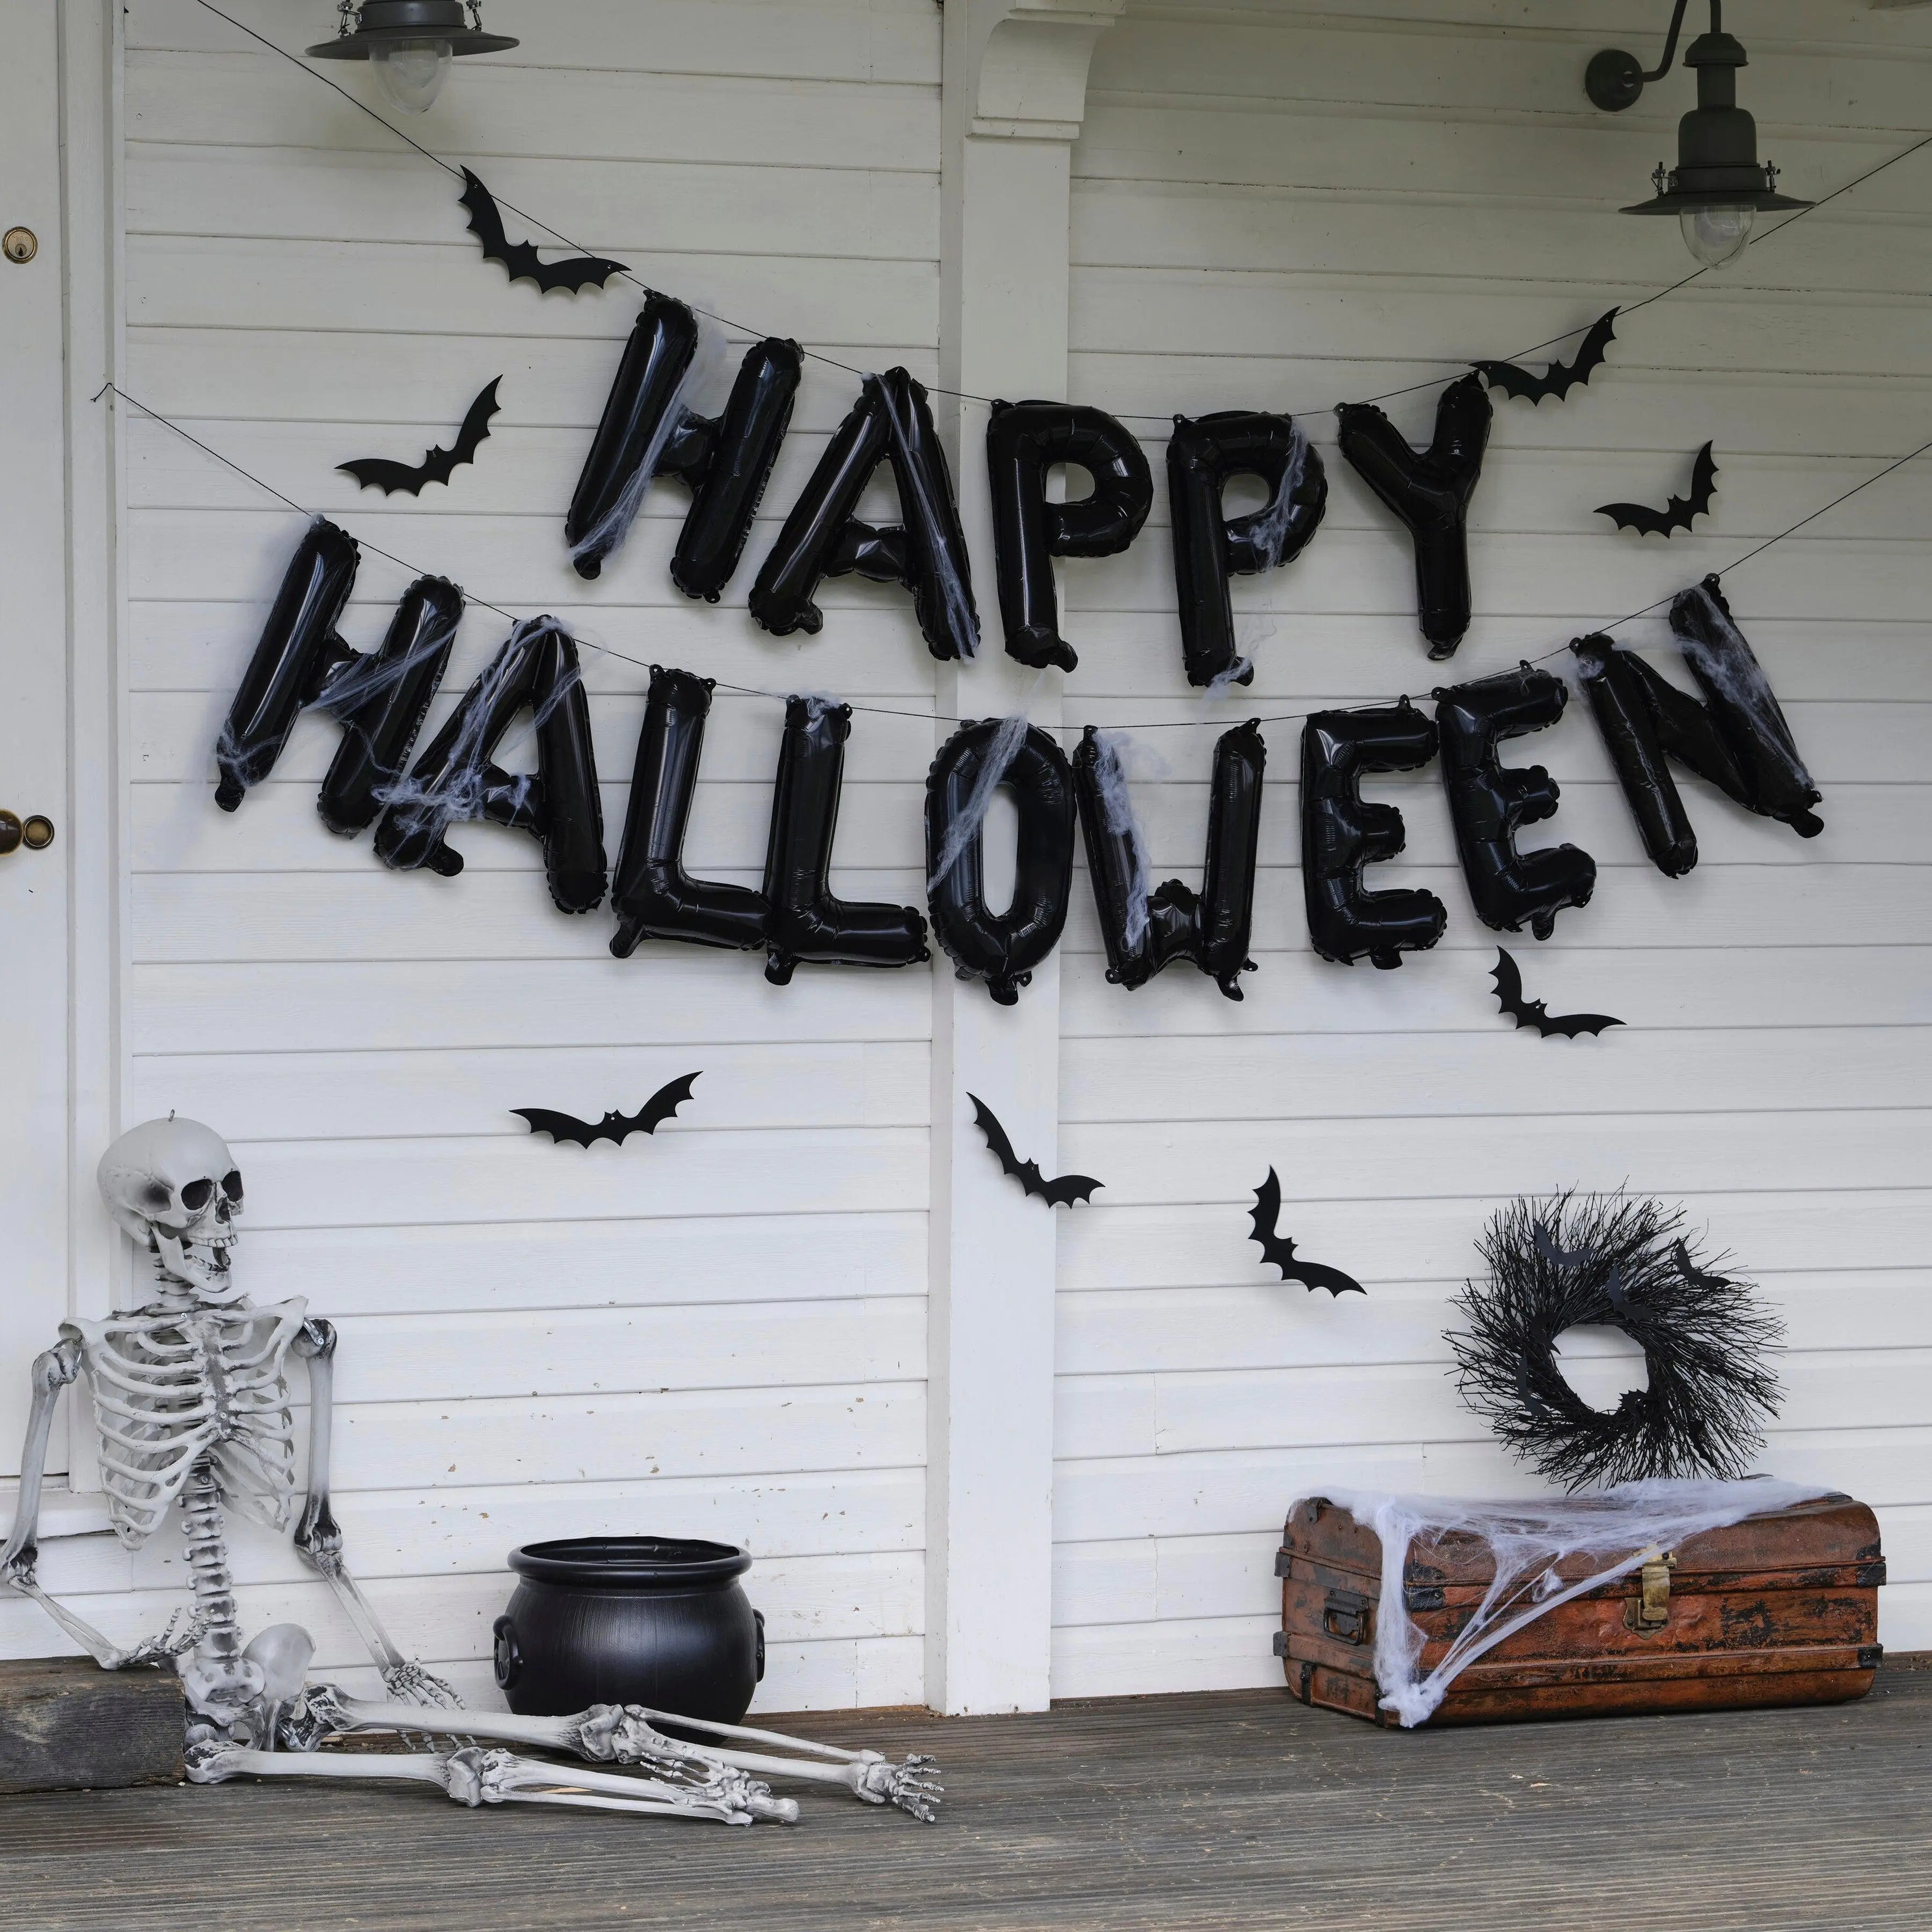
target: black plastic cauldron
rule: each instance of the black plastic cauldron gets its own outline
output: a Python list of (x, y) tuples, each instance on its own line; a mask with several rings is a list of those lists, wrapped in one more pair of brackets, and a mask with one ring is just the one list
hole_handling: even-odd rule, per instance
[(494, 1628), (496, 1679), (516, 1714), (568, 1715), (595, 1703), (632, 1703), (730, 1724), (742, 1720), (764, 1670), (764, 1622), (736, 1581), (752, 1565), (742, 1550), (704, 1540), (634, 1537), (576, 1538), (537, 1543), (515, 1550), (508, 1560), (520, 1580)]

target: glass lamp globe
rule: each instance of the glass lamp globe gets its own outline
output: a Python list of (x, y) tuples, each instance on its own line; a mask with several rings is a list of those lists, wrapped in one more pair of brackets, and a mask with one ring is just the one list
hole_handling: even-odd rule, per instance
[(378, 87), (386, 101), (398, 112), (412, 114), (423, 113), (432, 105), (442, 89), (452, 60), (452, 50), (448, 40), (436, 39), (380, 41), (370, 49), (369, 58)]
[(1754, 226), (1756, 208), (1748, 205), (1721, 205), (1682, 210), (1679, 226), (1684, 244), (1696, 259), (1707, 268), (1720, 269), (1738, 259), (1746, 250)]

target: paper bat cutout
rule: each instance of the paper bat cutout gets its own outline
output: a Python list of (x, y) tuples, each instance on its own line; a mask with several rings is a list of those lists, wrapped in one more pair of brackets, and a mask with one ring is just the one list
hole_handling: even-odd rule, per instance
[(1270, 1167), (1265, 1181), (1256, 1190), (1257, 1206), (1251, 1211), (1254, 1231), (1250, 1238), (1262, 1246), (1263, 1264), (1272, 1264), (1280, 1268), (1283, 1281), (1298, 1280), (1311, 1292), (1318, 1287), (1327, 1288), (1334, 1298), (1350, 1292), (1366, 1294), (1366, 1291), (1355, 1280), (1336, 1268), (1297, 1259), (1294, 1240), (1276, 1233), (1282, 1198), (1276, 1172)]
[(695, 1071), (670, 1082), (658, 1090), (638, 1112), (628, 1116), (610, 1111), (595, 1126), (560, 1112), (541, 1108), (518, 1108), (509, 1110), (527, 1120), (532, 1133), (548, 1133), (558, 1145), (568, 1142), (586, 1148), (602, 1139), (622, 1144), (631, 1132), (639, 1131), (652, 1135), (658, 1125), (675, 1114), (680, 1106), (692, 1097), (692, 1084), (700, 1074)]
[(1700, 1270), (1690, 1260), (1686, 1242), (1680, 1238), (1673, 1246), (1673, 1259), (1680, 1274), (1688, 1282), (1708, 1291), (1732, 1286), (1729, 1278)]
[(1480, 360), (1473, 365), (1491, 386), (1500, 387), (1511, 398), (1528, 398), (1536, 405), (1547, 395), (1562, 400), (1574, 385), (1588, 383), (1592, 372), (1604, 361), (1607, 344), (1614, 339), (1612, 324), (1618, 310), (1613, 307), (1589, 327), (1572, 362), (1550, 363), (1540, 376), (1534, 375), (1514, 362)]
[(1051, 1206), (1070, 1206), (1089, 1200), (1092, 1193), (1105, 1184), (1088, 1177), (1070, 1173), (1047, 1181), (1035, 1160), (1018, 1161), (1006, 1130), (989, 1108), (976, 1096), (968, 1094), (975, 1110), (976, 1122), (985, 1136), (988, 1148), (999, 1160), (1004, 1173), (1020, 1180), (1025, 1196), (1040, 1197)]
[(488, 422), (500, 409), (496, 397), (500, 376), (488, 384), (471, 404), (452, 448), (432, 447), (420, 464), (412, 466), (384, 458), (355, 459), (335, 466), (338, 470), (353, 476), (362, 488), (380, 487), (386, 494), (404, 490), (415, 496), (427, 482), (448, 484), (455, 466), (472, 463), (479, 443), (489, 435)]
[[(1553, 1266), (1565, 1269), (1582, 1267), (1591, 1258), (1586, 1252), (1570, 1253), (1559, 1249), (1546, 1229), (1538, 1223), (1533, 1230), (1533, 1240), (1540, 1255)], [(1621, 1268), (1612, 1265), (1601, 1291), (1610, 1312), (1620, 1317), (1628, 1316), (1632, 1312)], [(1680, 1254), (1684, 1244), (1678, 1243)]]
[(1492, 971), (1500, 1012), (1513, 1016), (1519, 1029), (1526, 1024), (1534, 1026), (1541, 1038), (1558, 1034), (1569, 1039), (1584, 1032), (1598, 1036), (1606, 1028), (1626, 1024), (1618, 1018), (1592, 1012), (1555, 1016), (1549, 1016), (1544, 1000), (1525, 1000), (1520, 969), (1510, 953), (1498, 946), (1498, 964)]
[(1689, 497), (1672, 496), (1663, 512), (1631, 502), (1616, 502), (1598, 506), (1597, 513), (1610, 516), (1619, 528), (1634, 530), (1642, 534), (1660, 534), (1667, 538), (1675, 530), (1690, 530), (1694, 518), (1709, 511), (1718, 469), (1712, 458), (1712, 443), (1708, 440), (1697, 453), (1694, 464)]
[(627, 265), (604, 258), (579, 255), (548, 264), (539, 260), (536, 245), (528, 241), (508, 244), (497, 203), (484, 182), (466, 167), (462, 170), (466, 185), (459, 200), (469, 212), (469, 227), (481, 240), (484, 258), (502, 263), (511, 280), (532, 279), (543, 292), (560, 286), (574, 293), (592, 283), (602, 288), (611, 274), (626, 272)]

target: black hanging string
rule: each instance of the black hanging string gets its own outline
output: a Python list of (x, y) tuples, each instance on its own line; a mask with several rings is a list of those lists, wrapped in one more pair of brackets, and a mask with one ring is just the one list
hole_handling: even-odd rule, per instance
[[(463, 171), (388, 121), (333, 78), (214, 4), (212, 0), (197, 0), (197, 4), (338, 94), (427, 160), (460, 181)], [(1798, 220), (1932, 143), (1928, 134), (1832, 191), (1808, 208), (1796, 211), (1753, 242), (1758, 248)], [(557, 244), (583, 254), (593, 252), (540, 218), (499, 196), (498, 204), (553, 238)], [(1636, 301), (1618, 305), (1620, 316), (1630, 315), (1690, 284), (1710, 271), (1702, 266), (1677, 280)], [(1507, 360), (1518, 361), (1571, 340), (1594, 324), (1586, 324), (1512, 354)], [(765, 332), (688, 302), (692, 311), (748, 338), (760, 338)], [(1376, 404), (1437, 386), (1437, 379), (1430, 378), (1358, 400)], [(862, 379), (870, 373), (814, 349), (800, 352), (812, 359)], [(930, 392), (989, 406), (994, 398), (934, 384), (925, 386)], [(1172, 422), (1172, 413), (1113, 412), (1123, 420)], [(626, 269), (618, 275), (646, 295), (657, 292)], [(1335, 405), (1288, 412), (1300, 417), (1333, 416)], [(1473, 366), (1468, 360), (1442, 360), (1442, 366), (1461, 369)]]
[[(97, 402), (111, 392), (297, 513), (311, 518), (318, 515), (110, 380), (89, 400)], [(1932, 450), (1929, 440), (1732, 561), (1715, 575), (1728, 575), (1876, 482)], [(1224, 726), (1230, 713), (1210, 712), (1204, 707), (1200, 715), (1189, 718), (1098, 725), (1095, 729), (1136, 731)], [(854, 712), (954, 724), (970, 721), (950, 714), (855, 703), (850, 706)], [(648, 671), (656, 668), (652, 662), (580, 635), (579, 645)], [(1610, 632), (1664, 608), (1678, 593), (1672, 592), (1596, 628)], [(789, 694), (714, 680), (717, 690), (784, 704)], [(428, 574), (416, 565), (358, 537), (358, 543), (414, 576)], [(467, 601), (514, 622), (520, 621), (514, 611), (465, 592)], [(1262, 714), (1261, 723), (1303, 722), (1312, 713)], [(1563, 656), (1569, 647), (1564, 644), (1522, 663), (1539, 664)], [(1065, 723), (1042, 728), (1060, 731), (1083, 729), (1080, 724)]]

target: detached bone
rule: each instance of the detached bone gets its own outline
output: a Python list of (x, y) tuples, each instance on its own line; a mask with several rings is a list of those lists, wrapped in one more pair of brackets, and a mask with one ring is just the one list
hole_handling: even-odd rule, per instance
[[(171, 1117), (135, 1127), (107, 1150), (98, 1176), (110, 1214), (155, 1263), (152, 1298), (134, 1312), (62, 1324), (56, 1345), (36, 1360), (16, 1517), (0, 1557), (0, 1584), (31, 1598), (105, 1671), (175, 1666), (188, 1708), (184, 1760), (174, 1687), (162, 1693), (171, 1733), (164, 1776), (184, 1762), (190, 1780), (211, 1784), (240, 1776), (406, 1780), (434, 1784), (465, 1806), (532, 1802), (739, 1825), (797, 1820), (797, 1802), (773, 1796), (766, 1778), (777, 1775), (842, 1786), (858, 1798), (932, 1821), (942, 1795), (931, 1760), (914, 1754), (902, 1764), (763, 1731), (704, 1723), (638, 1706), (598, 1706), (569, 1718), (536, 1718), (466, 1711), (453, 1689), (398, 1649), (348, 1570), (328, 1496), (335, 1330), (298, 1298), (257, 1307), (245, 1297), (231, 1267), (243, 1202), (242, 1179), (224, 1140), (205, 1125)], [(138, 1548), (176, 1510), (187, 1547), (193, 1602), (156, 1636), (122, 1648), (40, 1588), (35, 1532), (49, 1435), (60, 1391), (84, 1374), (88, 1385), (110, 1523), (124, 1546)], [(380, 1671), (392, 1701), (367, 1702), (307, 1677), (314, 1644), (300, 1625), (277, 1624), (244, 1644), (233, 1593), (226, 1532), (230, 1509), (292, 1535), (294, 1546), (335, 1594)], [(309, 1487), (298, 1516), (292, 1356), (308, 1364)], [(27, 1768), (34, 1786), (136, 1781), (95, 1770), (96, 1738), (72, 1745), (74, 1777), (39, 1763)], [(385, 1731), (438, 1748), (379, 1756), (320, 1749), (332, 1736)], [(551, 1750), (635, 1771), (590, 1771), (486, 1747), (478, 1740)], [(703, 1731), (720, 1744), (690, 1745), (664, 1733), (662, 1721)], [(0, 1718), (8, 1712), (8, 1683), (0, 1677)], [(0, 1790), (13, 1773), (0, 1752)]]

